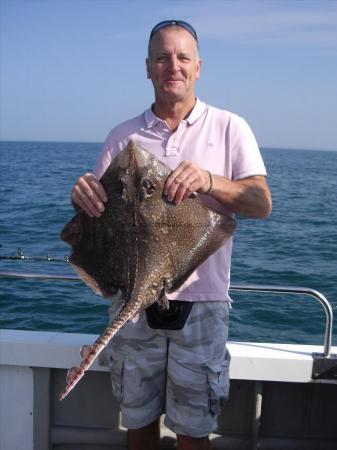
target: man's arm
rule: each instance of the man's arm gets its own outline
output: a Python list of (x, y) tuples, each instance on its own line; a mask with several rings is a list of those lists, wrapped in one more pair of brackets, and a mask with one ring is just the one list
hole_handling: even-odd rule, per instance
[[(212, 190), (210, 194), (217, 200), (233, 212), (249, 218), (265, 218), (269, 216), (272, 208), (272, 204), (270, 192), (264, 176), (255, 176), (236, 181), (232, 181), (224, 177), (217, 175), (212, 175)], [(188, 161), (183, 161), (169, 176), (164, 189), (164, 193), (168, 196), (168, 200), (179, 203), (189, 196), (194, 192), (205, 194), (210, 189), (211, 183), (209, 172), (202, 170), (196, 165)], [(86, 173), (76, 181), (71, 193), (71, 200), (76, 210), (82, 209), (90, 216), (100, 217), (104, 209), (104, 204), (107, 200), (107, 196), (102, 185), (92, 173)]]
[(179, 203), (189, 196), (193, 192), (197, 192), (203, 194), (207, 194), (212, 184), (213, 185), (210, 193), (213, 197), (233, 212), (249, 218), (264, 218), (268, 217), (271, 211), (272, 207), (271, 195), (266, 180), (264, 176), (254, 176), (235, 181), (230, 180), (225, 177), (217, 175), (210, 175), (208, 171), (203, 170), (193, 163), (184, 160), (169, 176), (164, 189), (169, 201), (175, 201), (175, 203)]
[(221, 203), (227, 206), (233, 212), (245, 217), (252, 218), (258, 218), (262, 219), (267, 217), (270, 215), (272, 208), (272, 204), (271, 195), (266, 180), (264, 176), (254, 176), (240, 180), (232, 181), (217, 175), (213, 175), (213, 185), (212, 196)]

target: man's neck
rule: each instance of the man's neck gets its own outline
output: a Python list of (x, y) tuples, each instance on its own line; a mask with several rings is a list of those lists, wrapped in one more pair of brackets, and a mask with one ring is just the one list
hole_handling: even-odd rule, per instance
[(176, 129), (181, 121), (182, 120), (188, 117), (194, 107), (196, 102), (196, 98), (194, 97), (188, 101), (178, 102), (162, 102), (157, 99), (152, 107), (153, 112), (161, 119), (166, 121), (166, 122), (174, 132), (175, 128)]

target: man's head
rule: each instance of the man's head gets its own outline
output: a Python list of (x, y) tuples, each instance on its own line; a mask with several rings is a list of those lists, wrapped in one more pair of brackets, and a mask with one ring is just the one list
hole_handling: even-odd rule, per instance
[(155, 92), (156, 100), (172, 102), (173, 101), (184, 101), (195, 97), (194, 90), (195, 81), (199, 78), (201, 63), (198, 53), (198, 42), (196, 33), (192, 26), (185, 22), (181, 21), (164, 21), (156, 25), (153, 29), (150, 35), (148, 51), (148, 57), (146, 61), (147, 71), (147, 76), (152, 81)]

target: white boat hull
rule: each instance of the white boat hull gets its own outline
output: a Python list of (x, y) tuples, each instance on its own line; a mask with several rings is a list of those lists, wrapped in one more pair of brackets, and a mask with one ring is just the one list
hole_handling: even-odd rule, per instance
[[(126, 448), (126, 431), (120, 425), (118, 405), (111, 395), (109, 372), (103, 355), (93, 366), (66, 400), (59, 402), (57, 397), (64, 384), (66, 370), (79, 360), (79, 349), (81, 345), (93, 342), (96, 337), (92, 335), (26, 331), (0, 330), (0, 450), (101, 450)], [(231, 342), (227, 345), (232, 356), (230, 373), (231, 381), (230, 397), (220, 418), (217, 432), (211, 436), (213, 449), (254, 449), (283, 450), (288, 449), (337, 450), (337, 382), (332, 380), (325, 382), (312, 380), (313, 352), (323, 352), (320, 346)], [(174, 435), (162, 425), (163, 448), (174, 448)], [(337, 353), (337, 347), (332, 347), (332, 353)]]

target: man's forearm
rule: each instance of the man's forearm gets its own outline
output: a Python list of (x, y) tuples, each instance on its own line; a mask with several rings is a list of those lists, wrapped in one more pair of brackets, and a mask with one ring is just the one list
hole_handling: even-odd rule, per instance
[(216, 175), (213, 175), (213, 183), (212, 196), (221, 203), (223, 204), (233, 212), (249, 218), (265, 218), (269, 216), (272, 208), (272, 204), (270, 192), (264, 176), (255, 176), (236, 181), (232, 181), (224, 177)]

